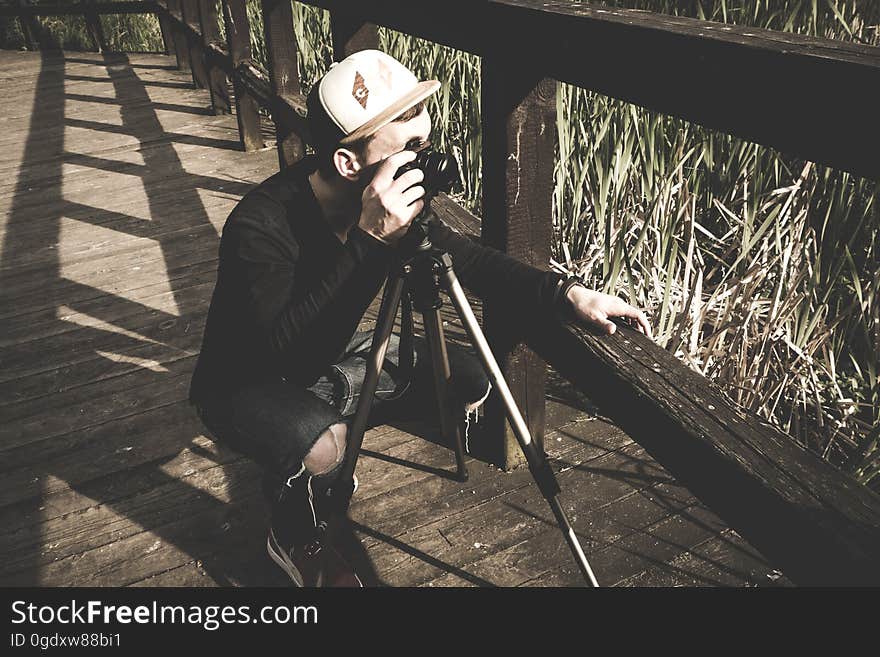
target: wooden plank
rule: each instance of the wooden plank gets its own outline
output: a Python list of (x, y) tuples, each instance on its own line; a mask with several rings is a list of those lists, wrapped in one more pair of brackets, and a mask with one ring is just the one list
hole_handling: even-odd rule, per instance
[[(73, 324), (72, 328), (19, 344), (13, 352), (4, 358), (4, 369), (0, 377), (0, 385), (19, 378), (74, 365), (94, 357), (92, 350), (119, 354), (132, 345), (151, 343), (156, 344), (167, 343), (169, 331), (179, 323), (186, 323), (196, 316), (206, 314), (215, 282), (213, 278), (207, 282), (177, 289), (162, 296), (182, 308), (184, 314), (180, 317), (153, 307), (135, 308), (134, 314), (126, 315), (124, 310), (113, 319), (97, 318), (91, 321), (81, 318), (82, 325)], [(88, 344), (90, 349), (82, 349), (82, 344)]]
[[(392, 527), (410, 528), (427, 518), (436, 519), (436, 513), (444, 514), (452, 512), (458, 504), (450, 501), (464, 491), (463, 485), (452, 477), (454, 460), (450, 447), (439, 447), (441, 439), (435, 420), (430, 426), (418, 422), (416, 432), (427, 440), (389, 450), (372, 442), (368, 442), (358, 463), (358, 475), (363, 481), (352, 510), (359, 523), (382, 524), (384, 530), (391, 531)], [(467, 461), (481, 472), (490, 472), (490, 468), (468, 456)], [(467, 487), (464, 504), (472, 504), (477, 491)], [(472, 439), (473, 453), (478, 455), (479, 433), (475, 431)], [(393, 422), (394, 426), (407, 429), (409, 425)], [(413, 504), (413, 500), (427, 500), (432, 502)], [(512, 484), (513, 479), (504, 482)], [(388, 467), (389, 463), (397, 467)]]
[[(603, 586), (615, 586), (623, 579), (645, 568), (662, 568), (665, 563), (675, 560), (715, 536), (723, 527), (712, 514), (698, 505), (694, 505), (597, 550), (588, 552), (588, 557), (594, 570)], [(553, 567), (551, 557), (548, 561), (551, 567), (529, 560), (529, 567), (522, 570), (526, 578), (517, 585), (522, 586), (582, 586), (582, 580), (574, 567)], [(530, 546), (535, 551), (543, 551), (543, 544)], [(742, 583), (747, 578), (743, 575), (736, 583)]]
[[(39, 526), (49, 550), (29, 560), (24, 556), (4, 569), (11, 571), (30, 570), (64, 558), (81, 555), (88, 560), (90, 554), (99, 554), (115, 560), (118, 554), (125, 551), (124, 543), (131, 537), (137, 544), (143, 527), (158, 533), (160, 540), (153, 546), (167, 549), (176, 542), (166, 530), (167, 524), (181, 517), (181, 510), (196, 523), (220, 501), (227, 507), (241, 505), (244, 498), (236, 492), (242, 484), (258, 480), (256, 467), (245, 460), (229, 461), (223, 456), (228, 450), (212, 448), (210, 461), (201, 458), (202, 466), (184, 453), (163, 464), (161, 473), (147, 463), (135, 470), (137, 485), (133, 487), (126, 479), (101, 477), (92, 483), (78, 484), (75, 491), (66, 492), (63, 488), (44, 497), (42, 506), (51, 508), (41, 513), (55, 520), (43, 521)], [(34, 544), (33, 533), (26, 526), (16, 528), (12, 534), (18, 551), (25, 551)], [(232, 547), (228, 535), (223, 537), (222, 550), (235, 549), (236, 533), (232, 532)], [(259, 513), (258, 530), (264, 533), (263, 514)], [(209, 499), (202, 491), (216, 491)], [(89, 503), (89, 498), (100, 500), (100, 504)], [(17, 516), (11, 519), (15, 526), (19, 523)], [(166, 503), (168, 499), (178, 500), (173, 504)]]
[(192, 470), (175, 477), (157, 475), (157, 481), (148, 489), (142, 489), (133, 495), (120, 499), (99, 499), (103, 503), (80, 510), (66, 510), (64, 514), (48, 521), (43, 520), (36, 535), (27, 527), (8, 533), (4, 541), (9, 557), (0, 564), (0, 578), (5, 579), (28, 569), (44, 567), (54, 561), (106, 546), (187, 516), (193, 517), (209, 512), (218, 506), (235, 502), (234, 482), (244, 479), (253, 480), (258, 477), (256, 467), (244, 459), (216, 464), (200, 456), (198, 461), (189, 465)]
[[(65, 90), (70, 92), (85, 91), (94, 91), (96, 97), (111, 97), (120, 98), (138, 96), (144, 100), (144, 90), (149, 90), (151, 100), (157, 102), (172, 99), (182, 104), (197, 107), (205, 101), (202, 94), (192, 89), (192, 85), (182, 81), (182, 76), (159, 76), (138, 71), (130, 80), (114, 89), (115, 94), (108, 93), (112, 84), (118, 79), (107, 75), (107, 67), (112, 67), (115, 74), (126, 67), (124, 60), (116, 60), (113, 55), (107, 54), (108, 61), (103, 69), (88, 69), (88, 73), (99, 74), (101, 78), (78, 75), (69, 71), (64, 71)], [(103, 111), (105, 122), (109, 125), (114, 125), (112, 117), (107, 117), (106, 108), (97, 107), (89, 108), (83, 94), (66, 99), (60, 94), (45, 94), (45, 102), (50, 105), (68, 105), (66, 115), (77, 116), (84, 110)], [(8, 111), (3, 113), (2, 122), (7, 125), (28, 115), (28, 107), (6, 101), (2, 101)], [(35, 85), (22, 82), (21, 84), (8, 83), (8, 88), (18, 93), (33, 91)], [(27, 125), (18, 125), (19, 129), (25, 130)], [(69, 105), (65, 100), (77, 100)], [(164, 91), (163, 86), (174, 91)], [(165, 80), (164, 84), (156, 80)], [(8, 139), (9, 135), (3, 134)]]
[(580, 327), (549, 322), (526, 338), (531, 347), (591, 398), (610, 417), (716, 511), (724, 515), (730, 525), (777, 564), (794, 582), (834, 584), (880, 582), (880, 567), (873, 555), (880, 553), (880, 497), (805, 449), (775, 428), (732, 403), (714, 384), (682, 364), (673, 356), (637, 332), (622, 326), (613, 336), (597, 336)]
[[(115, 578), (126, 575), (129, 571), (125, 569), (119, 556), (132, 554), (131, 545), (144, 546), (146, 540), (134, 531), (129, 518), (142, 525), (162, 524), (158, 532), (163, 541), (150, 543), (155, 550), (174, 550), (174, 542), (165, 522), (169, 520), (174, 523), (175, 509), (162, 502), (170, 497), (162, 491), (169, 486), (177, 488), (176, 483), (168, 483), (163, 487), (141, 482), (155, 492), (142, 499), (136, 496), (107, 503), (97, 507), (89, 507), (80, 512), (69, 512), (43, 529), (51, 546), (50, 555), (41, 556), (38, 564), (28, 564), (31, 569), (37, 565), (44, 567), (52, 581), (72, 576), (76, 582), (86, 571), (78, 565), (79, 559), (84, 559), (92, 570), (96, 560), (113, 560), (109, 565)], [(200, 486), (185, 490), (183, 495), (194, 497), (186, 506), (202, 515), (210, 512), (211, 500), (200, 502), (197, 491), (206, 487)], [(220, 538), (223, 552), (236, 549), (236, 531), (227, 532)], [(212, 472), (190, 474), (185, 477), (185, 483), (194, 477), (212, 476), (215, 487), (223, 482), (223, 477), (218, 478), (218, 467)], [(55, 565), (57, 561), (81, 554), (75, 561), (67, 561), (75, 572), (67, 573)], [(253, 529), (260, 532), (261, 526), (257, 523)], [(79, 551), (79, 546), (88, 548), (85, 552)], [(199, 511), (203, 504), (210, 508)], [(180, 492), (173, 497), (180, 500)], [(418, 503), (411, 498), (410, 504)], [(205, 558), (200, 550), (199, 557)], [(91, 527), (93, 531), (83, 531)]]
[[(141, 240), (128, 240), (118, 239), (102, 245), (100, 249), (94, 246), (90, 248), (87, 243), (74, 244), (65, 255), (72, 261), (83, 262), (96, 259), (106, 255), (113, 254), (121, 255), (127, 253), (142, 250), (145, 245)], [(194, 245), (201, 239), (216, 239), (216, 229), (210, 224), (192, 227), (171, 226), (157, 231), (155, 240), (171, 241), (177, 239)], [(0, 272), (20, 265), (29, 272), (37, 272), (43, 267), (52, 265), (52, 249), (47, 246), (36, 253), (33, 261), (24, 266), (23, 261), (27, 260), (21, 257), (7, 258), (7, 263), (4, 267), (0, 267)]]
[(274, 93), (267, 75), (250, 63), (244, 63), (235, 71), (236, 79), (261, 107), (269, 112), (275, 125), (280, 126), (289, 133), (294, 133), (309, 141), (309, 134), (305, 98), (300, 94), (294, 95), (290, 94), (278, 95)]
[[(585, 552), (601, 586), (609, 586), (618, 581), (621, 573), (636, 571), (645, 563), (656, 563), (675, 556), (707, 538), (712, 533), (698, 522), (683, 521), (682, 509), (668, 509), (661, 505), (644, 505), (644, 500), (637, 495), (630, 495), (598, 512), (588, 513), (582, 518), (589, 522), (589, 537), (596, 537), (585, 544)], [(558, 529), (545, 529), (544, 531), (469, 564), (466, 571), (469, 576), (501, 586), (540, 585), (541, 577), (554, 576), (552, 585), (583, 586), (583, 581), (564, 542), (560, 539)], [(621, 525), (613, 520), (614, 510), (625, 509), (630, 506), (642, 507), (636, 526)], [(426, 583), (431, 586), (462, 585), (453, 572)], [(686, 514), (699, 507), (691, 506), (683, 510)], [(671, 532), (675, 537), (674, 542), (666, 538)]]
[[(250, 39), (250, 27), (246, 11), (246, 4), (244, 0), (227, 0), (223, 5), (228, 51), (231, 57), (233, 70), (237, 71), (242, 64), (252, 59)], [(257, 101), (246, 89), (237, 75), (233, 74), (234, 93), (236, 105), (236, 117), (238, 122), (240, 138), (244, 151), (252, 151), (262, 149), (264, 144), (260, 129), (259, 106)]]
[(203, 312), (191, 318), (184, 316), (180, 322), (169, 329), (164, 343), (136, 343), (113, 352), (88, 356), (74, 356), (75, 363), (32, 374), (0, 384), (0, 395), (4, 406), (42, 397), (143, 368), (160, 372), (168, 369), (166, 364), (197, 353), (204, 327)]
[[(419, 551), (441, 562), (427, 568), (423, 559), (414, 554), (401, 560), (399, 553), (391, 553), (386, 558), (397, 564), (380, 568), (390, 583), (397, 585), (438, 585), (437, 579), (446, 577), (444, 571), (451, 573), (451, 579), (505, 586), (518, 585), (535, 573), (540, 573), (560, 563), (572, 563), (572, 557), (545, 502), (533, 485), (524, 490), (499, 497), (451, 518), (396, 538), (404, 552)], [(632, 521), (638, 516), (639, 527), (676, 512), (677, 506), (649, 503), (640, 494), (663, 480), (656, 477), (627, 477), (639, 463), (649, 467), (649, 461), (640, 447), (631, 444), (617, 451), (567, 467), (557, 476), (563, 491), (562, 498), (584, 548), (588, 553), (612, 543), (638, 530), (616, 521), (613, 510), (618, 503), (623, 505), (623, 514)], [(512, 564), (511, 553), (524, 558), (524, 563), (508, 569)]]
[[(99, 184), (110, 183), (121, 174), (138, 177), (145, 181), (149, 192), (157, 194), (166, 194), (169, 186), (181, 192), (193, 192), (197, 189), (234, 195), (240, 197), (252, 189), (264, 176), (268, 178), (265, 161), (257, 158), (247, 161), (241, 165), (242, 177), (250, 178), (252, 182), (243, 182), (229, 173), (222, 173), (223, 177), (210, 175), (218, 170), (218, 165), (224, 165), (225, 153), (216, 153), (219, 162), (208, 160), (204, 157), (191, 159), (188, 172), (176, 175), (166, 167), (160, 167), (156, 170), (138, 163), (133, 163), (81, 153), (67, 153), (62, 157), (65, 165), (63, 173), (55, 167), (30, 166), (21, 168), (20, 184), (29, 186), (28, 194), (14, 197), (16, 208), (38, 207), (40, 191), (53, 189), (62, 179), (70, 178), (72, 189), (83, 189), (77, 185), (82, 181), (84, 187), (97, 188)], [(143, 152), (153, 148), (163, 151), (151, 158), (160, 164), (179, 165), (178, 157), (181, 151), (194, 150), (204, 152), (204, 147), (197, 144), (182, 144), (170, 150), (168, 142), (154, 142), (143, 147)], [(0, 194), (8, 197), (9, 186), (0, 184)], [(94, 174), (95, 169), (105, 173)]]
[[(16, 503), (37, 495), (45, 495), (79, 485), (85, 482), (178, 453), (194, 437), (202, 434), (201, 425), (194, 412), (186, 402), (177, 402), (60, 438), (4, 451), (3, 480), (0, 484), (0, 506)], [(158, 426), (173, 427), (173, 430), (157, 431)], [(71, 453), (76, 453), (76, 459), (71, 459)]]
[[(667, 563), (653, 565), (646, 571), (617, 583), (618, 586), (634, 587), (709, 586), (737, 586), (770, 587), (792, 586), (791, 582), (781, 573), (771, 567), (757, 552), (732, 530), (726, 530), (720, 534), (694, 547)], [(546, 578), (541, 584), (545, 586)]]
[[(550, 258), (555, 126), (555, 82), (540, 79), (533, 69), (510, 53), (493, 54), (482, 59), (483, 217), (482, 242), (534, 267), (546, 269)], [(521, 343), (521, 321), (512, 321), (509, 308), (485, 303), (483, 327), (490, 345), (526, 422), (532, 438), (541, 445), (544, 424), (545, 364)], [(494, 390), (487, 402), (487, 421), (498, 445), (497, 462), (507, 470), (524, 463), (518, 443), (509, 425), (500, 395)]]
[[(259, 499), (254, 482), (241, 483), (242, 492), (237, 494), (240, 503), (236, 505), (212, 505), (209, 510), (193, 516), (186, 516), (148, 532), (141, 532), (111, 544), (49, 563), (39, 569), (38, 575), (40, 583), (51, 582), (59, 586), (122, 586), (187, 563), (192, 559), (191, 555), (210, 554), (212, 547), (230, 535), (248, 534), (250, 541), (255, 541), (256, 532), (263, 534), (260, 520), (253, 510), (254, 503)], [(32, 568), (7, 578), (10, 585), (34, 585), (34, 574)]]
[(0, 349), (15, 345), (21, 347), (42, 340), (49, 340), (66, 335), (85, 327), (103, 327), (114, 326), (130, 332), (136, 324), (142, 321), (145, 314), (150, 312), (162, 314), (167, 322), (177, 321), (179, 305), (176, 294), (200, 285), (206, 299), (210, 297), (216, 278), (216, 263), (202, 264), (198, 271), (174, 282), (161, 280), (139, 288), (134, 293), (108, 301), (106, 294), (72, 305), (65, 303), (51, 311), (16, 316), (4, 324), (4, 330), (0, 338)]
[[(88, 429), (112, 421), (135, 415), (146, 410), (187, 399), (190, 380), (196, 357), (188, 357), (171, 363), (167, 373), (159, 373), (148, 370), (137, 371), (119, 377), (74, 389), (81, 394), (74, 395), (66, 394), (52, 397), (51, 403), (41, 405), (42, 411), (27, 417), (10, 418), (0, 430), (0, 452), (56, 438), (72, 432)], [(71, 397), (79, 403), (70, 404)]]
[[(410, 484), (397, 486), (387, 494), (365, 506), (358, 498), (352, 509), (352, 517), (358, 522), (386, 535), (396, 537), (463, 512), (476, 505), (480, 505), (532, 484), (532, 476), (526, 469), (519, 469), (502, 477), (495, 476), (497, 471), (483, 460), (477, 460), (469, 465), (475, 470), (467, 486), (457, 481), (437, 477), (415, 480)], [(554, 444), (549, 449), (551, 464), (557, 472), (620, 449), (631, 443), (630, 438), (612, 426), (597, 421), (584, 421), (579, 417), (569, 422), (562, 423), (547, 432)], [(412, 508), (407, 508), (408, 501), (414, 499), (429, 500)], [(473, 438), (477, 449), (482, 436), (477, 432)], [(363, 543), (369, 547), (378, 542), (368, 537)], [(368, 468), (362, 477), (366, 483), (370, 472)], [(379, 465), (376, 461), (365, 460), (372, 466)]]
[[(290, 0), (261, 0), (267, 56), (268, 70), (272, 96), (301, 96), (297, 56), (297, 46), (293, 29), (293, 18)], [(302, 137), (283, 122), (276, 121), (276, 145), (278, 152), (280, 169), (291, 166), (305, 155), (305, 145)]]
[[(170, 254), (167, 259), (156, 253), (143, 251), (130, 255), (130, 270), (125, 267), (117, 256), (113, 255), (94, 261), (76, 263), (66, 270), (72, 280), (60, 281), (46, 288), (46, 299), (34, 299), (32, 293), (22, 290), (22, 300), (10, 295), (9, 300), (12, 307), (0, 319), (4, 319), (4, 327), (9, 326), (9, 342), (13, 339), (15, 327), (30, 322), (41, 323), (47, 320), (58, 320), (58, 307), (63, 305), (76, 309), (101, 309), (106, 305), (108, 296), (115, 297), (114, 303), (129, 301), (136, 305), (153, 293), (180, 285), (190, 276), (196, 275), (200, 272), (217, 272), (216, 249), (201, 249), (190, 253)], [(143, 279), (136, 276), (125, 276), (126, 271), (142, 273)], [(3, 345), (7, 345), (5, 329)], [(85, 273), (81, 277), (76, 273), (81, 271)], [(162, 273), (167, 271), (167, 279)], [(153, 278), (157, 274), (163, 278)]]
[[(39, 497), (40, 509), (35, 508), (31, 498), (0, 507), (0, 517), (4, 522), (9, 536), (17, 535), (23, 540), (37, 532), (64, 531), (71, 515), (88, 511), (92, 516), (102, 515), (110, 523), (120, 505), (126, 504), (128, 499), (136, 497), (161, 485), (170, 479), (182, 479), (212, 467), (243, 462), (254, 475), (260, 472), (259, 466), (225, 446), (214, 442), (202, 428), (201, 434), (196, 434), (188, 445), (179, 451), (119, 471), (110, 471), (77, 483), (72, 487), (60, 486)], [(371, 430), (371, 439), (390, 449), (409, 442), (416, 442), (413, 436), (389, 427), (378, 427)]]

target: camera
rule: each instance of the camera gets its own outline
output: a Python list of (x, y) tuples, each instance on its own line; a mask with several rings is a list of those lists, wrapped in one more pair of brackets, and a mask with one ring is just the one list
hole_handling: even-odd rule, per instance
[(422, 184), (426, 191), (426, 195), (430, 197), (441, 191), (449, 192), (454, 184), (459, 180), (459, 174), (458, 167), (455, 159), (447, 154), (433, 150), (430, 142), (426, 141), (411, 149), (417, 153), (416, 158), (398, 169), (394, 177), (396, 179), (411, 169), (421, 169), (425, 175)]

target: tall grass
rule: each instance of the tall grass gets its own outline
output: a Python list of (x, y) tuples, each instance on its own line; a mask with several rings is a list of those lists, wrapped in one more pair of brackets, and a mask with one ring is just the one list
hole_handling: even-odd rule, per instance
[[(558, 163), (554, 201), (555, 251), (562, 267), (584, 274), (595, 286), (618, 293), (651, 310), (657, 341), (694, 368), (720, 384), (732, 398), (783, 428), (798, 441), (852, 473), (859, 480), (876, 488), (880, 482), (880, 388), (877, 369), (880, 362), (880, 201), (876, 183), (780, 154), (772, 150), (563, 84), (558, 93)], [(877, 2), (711, 2), (607, 2), (603, 4), (657, 10), (879, 45)]]
[[(658, 342), (692, 367), (718, 383), (734, 400), (768, 419), (804, 445), (853, 474), (861, 482), (880, 489), (880, 237), (880, 199), (876, 183), (777, 153), (773, 150), (571, 86), (559, 85), (554, 207), (554, 268), (582, 273), (594, 287), (620, 295), (649, 310)], [(428, 105), (435, 123), (434, 142), (457, 157), (462, 173), (461, 202), (479, 215), (481, 193), (480, 58), (382, 28), (379, 46), (408, 65), (421, 77), (438, 79), (444, 84)], [(601, 3), (880, 45), (880, 3), (851, 0), (621, 0)], [(332, 60), (327, 12), (294, 2), (294, 18), (303, 88), (307, 91)], [(265, 48), (258, 2), (249, 1), (254, 58), (265, 64)]]
[[(107, 49), (111, 51), (138, 52), (158, 52), (165, 51), (158, 20), (154, 14), (118, 14), (99, 16)], [(39, 34), (34, 35), (44, 48), (59, 48), (71, 50), (92, 50), (93, 44), (86, 29), (85, 21), (82, 16), (49, 16), (36, 18)], [(0, 16), (0, 49), (25, 49), (25, 40), (17, 19)]]

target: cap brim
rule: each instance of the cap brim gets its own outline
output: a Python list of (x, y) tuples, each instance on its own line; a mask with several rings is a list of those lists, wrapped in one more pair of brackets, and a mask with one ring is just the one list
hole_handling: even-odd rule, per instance
[(409, 92), (387, 108), (340, 140), (340, 144), (349, 144), (369, 136), (391, 122), (398, 116), (435, 92), (441, 87), (441, 83), (436, 80), (421, 81)]

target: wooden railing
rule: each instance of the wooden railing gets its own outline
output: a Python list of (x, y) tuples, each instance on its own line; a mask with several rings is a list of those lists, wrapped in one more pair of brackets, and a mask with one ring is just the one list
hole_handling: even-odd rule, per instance
[[(629, 10), (614, 10), (581, 3), (510, 0), (473, 1), (305, 0), (307, 4), (330, 10), (335, 59), (378, 44), (376, 23), (482, 56), (483, 206), (482, 223), (447, 198), (439, 199), (437, 209), (446, 222), (480, 234), (482, 241), (542, 269), (550, 258), (556, 83), (568, 82), (872, 179), (880, 178), (880, 48)], [(880, 585), (880, 498), (751, 413), (735, 405), (714, 385), (644, 337), (624, 327), (613, 336), (596, 336), (579, 327), (540, 320), (525, 334), (506, 324), (489, 302), (484, 306), (484, 328), (535, 438), (543, 437), (546, 360), (676, 475), (800, 583)], [(209, 89), (215, 112), (228, 112), (234, 100), (243, 150), (263, 148), (258, 111), (267, 109), (275, 124), (280, 166), (287, 166), (302, 157), (308, 139), (289, 0), (261, 0), (269, 69), (264, 72), (253, 62), (245, 0), (223, 0), (226, 43), (221, 43), (213, 0), (171, 0), (156, 2), (96, 3), (59, 8), (55, 13), (154, 11), (159, 18), (168, 53), (176, 55), (180, 69), (191, 70), (195, 84)], [(497, 404), (487, 410), (501, 465), (515, 465), (518, 451)], [(42, 7), (4, 10), (21, 18), (53, 12)], [(233, 82), (233, 98), (226, 93), (227, 78)]]

